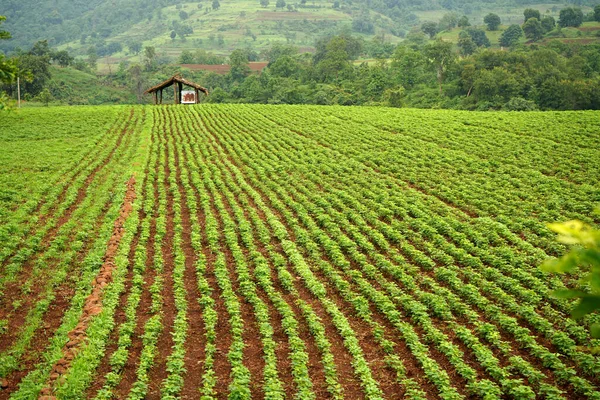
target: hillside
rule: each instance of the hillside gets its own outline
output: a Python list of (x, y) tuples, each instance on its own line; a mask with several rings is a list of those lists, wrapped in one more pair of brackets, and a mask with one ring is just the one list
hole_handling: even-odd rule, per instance
[[(522, 19), (522, 8), (531, 7), (554, 13), (566, 4), (560, 3), (530, 1), (522, 4), (505, 1), (491, 3), (464, 1), (379, 1), (319, 0), (283, 1), (278, 9), (276, 0), (267, 1), (262, 6), (260, 0), (222, 0), (216, 5), (208, 0), (184, 2), (173, 0), (96, 0), (77, 2), (63, 0), (45, 1), (23, 0), (5, 0), (0, 8), (0, 15), (5, 14), (9, 18), (4, 27), (13, 34), (14, 39), (0, 43), (0, 50), (30, 47), (36, 40), (48, 39), (51, 45), (71, 50), (75, 55), (86, 55), (90, 47), (94, 47), (105, 63), (113, 64), (123, 60), (137, 60), (136, 45), (154, 46), (163, 57), (176, 57), (185, 49), (203, 49), (227, 56), (234, 48), (247, 47), (259, 52), (276, 42), (292, 43), (307, 51), (312, 51), (316, 39), (324, 35), (348, 31), (368, 38), (383, 34), (388, 42), (395, 43), (400, 41), (406, 32), (423, 21), (440, 19), (445, 13), (452, 12), (468, 15), (475, 24), (480, 24), (484, 14), (496, 12), (508, 23)], [(584, 0), (581, 5), (594, 5), (594, 0)], [(173, 31), (176, 38), (170, 38)]]
[(558, 276), (539, 269), (543, 260), (566, 253), (546, 223), (576, 219), (597, 225), (600, 219), (592, 210), (600, 199), (599, 111), (510, 113), (327, 106), (200, 105), (192, 106), (62, 107), (18, 110), (0, 119), (0, 160), (0, 398), (140, 399), (151, 398), (330, 399), (569, 399), (598, 398), (600, 357), (589, 353), (590, 325), (599, 321), (597, 313), (577, 321), (568, 318), (574, 301), (553, 296), (553, 290), (575, 287), (579, 276)]

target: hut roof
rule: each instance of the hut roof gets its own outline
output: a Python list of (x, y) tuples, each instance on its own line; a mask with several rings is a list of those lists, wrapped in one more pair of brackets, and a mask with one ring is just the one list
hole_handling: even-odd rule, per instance
[(192, 87), (201, 91), (208, 95), (208, 90), (205, 88), (193, 82), (189, 81), (185, 79), (179, 75), (174, 75), (174, 76), (159, 84), (145, 91), (146, 94), (155, 92), (159, 90), (163, 89), (172, 85), (176, 82), (178, 82), (188, 86)]

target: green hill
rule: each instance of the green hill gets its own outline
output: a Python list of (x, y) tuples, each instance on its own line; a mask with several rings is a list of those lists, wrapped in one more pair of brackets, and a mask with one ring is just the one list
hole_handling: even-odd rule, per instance
[[(468, 16), (473, 24), (481, 24), (483, 16), (489, 12), (498, 13), (506, 24), (516, 23), (522, 21), (522, 10), (527, 7), (538, 8), (544, 14), (556, 14), (565, 3), (528, 1), (521, 4), (506, 0), (490, 3), (468, 0), (293, 0), (212, 0), (194, 1), (166, 0), (90, 0), (85, 2), (62, 0), (4, 0), (0, 12), (8, 17), (5, 28), (13, 34), (14, 39), (0, 43), (0, 51), (10, 52), (19, 48), (28, 48), (37, 40), (48, 39), (51, 46), (70, 50), (75, 55), (84, 56), (93, 47), (101, 59), (99, 64), (114, 64), (124, 60), (137, 61), (139, 54), (135, 46), (155, 46), (164, 60), (171, 60), (185, 49), (202, 49), (226, 56), (235, 48), (251, 48), (258, 53), (276, 42), (294, 43), (302, 51), (311, 51), (317, 38), (332, 33), (347, 31), (369, 38), (384, 34), (387, 42), (398, 43), (409, 30), (424, 21), (437, 21), (448, 12)], [(578, 1), (587, 10), (595, 4), (595, 0)]]

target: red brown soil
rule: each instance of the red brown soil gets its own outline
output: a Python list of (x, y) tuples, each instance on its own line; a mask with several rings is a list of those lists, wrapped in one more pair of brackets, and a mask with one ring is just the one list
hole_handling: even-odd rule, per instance
[[(280, 294), (287, 304), (293, 311), (295, 319), (299, 322), (298, 327), (298, 335), (305, 345), (305, 348), (309, 358), (308, 367), (315, 394), (318, 399), (330, 398), (331, 396), (327, 389), (327, 385), (324, 368), (319, 355), (319, 351), (314, 339), (310, 334), (307, 324), (302, 323), (303, 316), (301, 311), (296, 303), (296, 299), (282, 287), (277, 277), (276, 269), (269, 256), (268, 249), (255, 237), (255, 244), (258, 250), (269, 263), (271, 274), (270, 273), (271, 280), (274, 290)], [(290, 350), (287, 336), (282, 336), (286, 333), (278, 330), (282, 328), (280, 319), (275, 330), (274, 339), (278, 341), (283, 348), (277, 353), (279, 366), (278, 370), (282, 372), (282, 379), (287, 376), (291, 377), (291, 366), (290, 361), (284, 359), (285, 354), (290, 354)], [(248, 201), (248, 207), (252, 208), (267, 227), (266, 216), (262, 212), (250, 198), (246, 197)], [(284, 379), (286, 396), (292, 397), (291, 388), (287, 386), (294, 383)], [(246, 204), (241, 204), (247, 220), (251, 220), (248, 215)], [(272, 236), (270, 245), (275, 249), (278, 245)], [(279, 254), (283, 256), (281, 248)], [(253, 221), (253, 227), (257, 228)]]
[[(178, 188), (181, 199), (182, 237), (182, 241), (185, 258), (185, 264), (184, 281), (186, 292), (188, 319), (188, 329), (185, 344), (186, 348), (185, 357), (185, 370), (184, 383), (181, 395), (182, 398), (198, 398), (198, 390), (201, 385), (204, 366), (204, 359), (206, 346), (205, 329), (201, 315), (203, 310), (198, 300), (200, 296), (196, 283), (195, 266), (198, 258), (193, 248), (191, 235), (192, 229), (192, 215), (188, 207), (186, 191), (183, 185), (180, 164), (180, 156), (176, 150), (174, 155)], [(182, 154), (185, 163), (187, 158)], [(175, 139), (171, 129), (171, 136)]]
[[(242, 295), (236, 271), (236, 264), (231, 250), (226, 243), (224, 235), (220, 234), (220, 243), (222, 251), (225, 256), (226, 264), (229, 273), (232, 289), (237, 295), (240, 307), (241, 317), (244, 322), (244, 330), (242, 334), (244, 344), (243, 355), (244, 364), (248, 369), (250, 373), (251, 379), (250, 387), (252, 398), (262, 398), (264, 395), (263, 389), (265, 360), (264, 359), (263, 346), (257, 320), (252, 306)], [(219, 227), (219, 232), (224, 233), (224, 222), (221, 214), (217, 212), (216, 208), (213, 208), (213, 214), (217, 216)], [(215, 193), (211, 193), (212, 201), (215, 201)]]
[[(349, 398), (363, 398), (364, 394), (357, 379), (356, 378), (352, 366), (352, 358), (344, 346), (343, 339), (333, 324), (329, 315), (324, 308), (322, 303), (317, 299), (302, 285), (296, 286), (301, 300), (310, 305), (321, 320), (331, 344), (331, 350), (334, 356), (339, 382), (343, 387), (345, 395)], [(262, 192), (254, 188), (257, 193), (261, 196), (265, 204), (271, 204)], [(270, 206), (271, 209), (281, 222), (285, 221), (282, 215)], [(302, 280), (293, 270), (290, 271), (297, 281)], [(213, 140), (222, 148), (224, 148), (213, 133)], [(239, 165), (230, 158), (229, 161), (239, 169)], [(288, 227), (288, 232), (293, 240), (294, 236), (292, 231)], [(277, 243), (283, 256), (285, 256), (281, 247), (281, 243)]]
[[(2, 299), (0, 299), (0, 319), (8, 319), (8, 326), (7, 333), (0, 342), (0, 351), (7, 349), (13, 342), (16, 338), (21, 326), (25, 323), (25, 319), (28, 314), (29, 309), (36, 303), (41, 293), (45, 287), (44, 282), (44, 276), (37, 277), (35, 283), (31, 286), (34, 292), (22, 297), (21, 289), (29, 280), (34, 269), (34, 262), (36, 258), (41, 256), (44, 252), (37, 253), (24, 264), (18, 280), (9, 284), (4, 288)], [(82, 187), (78, 190), (76, 199), (72, 205), (67, 208), (54, 227), (47, 232), (42, 241), (42, 248), (47, 249), (49, 245), (56, 236), (59, 230), (71, 217), (73, 213), (80, 205), (86, 197), (88, 188), (100, 170), (104, 168), (110, 161), (116, 151), (120, 146), (124, 137), (133, 114), (133, 109), (132, 110), (128, 122), (120, 134), (115, 146), (108, 155), (90, 174), (86, 179)], [(8, 299), (22, 298), (24, 300), (17, 313), (13, 310)], [(51, 271), (50, 264), (46, 270)], [(71, 238), (76, 232), (71, 232)], [(56, 263), (60, 260), (52, 260)], [(1, 300), (5, 299), (6, 303)]]
[[(207, 188), (200, 188), (193, 186), (196, 202), (199, 206), (196, 214), (202, 233), (202, 249), (206, 264), (206, 279), (211, 289), (211, 294), (214, 301), (214, 305), (217, 316), (217, 322), (215, 328), (215, 337), (216, 355), (214, 361), (213, 367), (215, 374), (217, 393), (221, 398), (226, 397), (227, 389), (231, 381), (231, 365), (227, 358), (227, 353), (233, 341), (231, 327), (227, 317), (228, 313), (223, 298), (219, 295), (220, 291), (214, 272), (214, 267), (216, 259), (216, 255), (210, 249), (206, 235), (206, 216), (202, 207), (201, 208), (200, 190), (204, 189), (208, 192)], [(194, 154), (193, 160), (196, 168), (199, 168), (197, 160), (201, 158), (198, 154)], [(184, 383), (184, 393), (187, 390)], [(214, 214), (214, 207), (212, 210)]]
[(168, 375), (166, 368), (167, 359), (171, 352), (173, 344), (172, 331), (173, 333), (175, 316), (177, 312), (174, 299), (174, 281), (173, 277), (174, 263), (173, 245), (174, 233), (174, 198), (169, 186), (169, 179), (172, 172), (169, 166), (169, 157), (171, 156), (165, 142), (165, 157), (164, 162), (165, 180), (162, 182), (167, 199), (166, 232), (162, 245), (162, 252), (164, 264), (163, 280), (163, 306), (162, 310), (163, 318), (163, 330), (160, 335), (157, 342), (157, 353), (153, 367), (149, 370), (149, 377), (147, 399), (159, 399), (161, 385), (163, 381)]
[[(118, 347), (119, 327), (126, 322), (126, 316), (125, 311), (130, 294), (133, 272), (135, 251), (139, 242), (138, 232), (135, 236), (133, 241), (128, 259), (129, 270), (125, 285), (125, 289), (120, 298), (119, 305), (116, 310), (114, 327), (107, 343), (107, 347), (96, 373), (96, 378), (91, 384), (86, 393), (86, 398), (94, 398), (99, 390), (104, 386), (106, 376), (112, 369), (110, 362), (111, 357)], [(148, 162), (145, 169), (142, 196), (142, 200), (148, 196), (147, 189), (148, 174), (150, 159), (148, 157)], [(146, 264), (146, 269), (150, 268), (148, 260), (152, 260), (153, 252), (153, 234), (148, 239), (146, 247), (151, 243), (152, 249), (145, 248), (147, 257)], [(145, 278), (140, 299), (140, 303), (136, 312), (139, 312), (143, 302), (145, 292), (148, 287), (148, 281), (153, 279)], [(142, 222), (151, 216), (145, 214), (144, 208), (140, 208), (139, 213), (140, 229)], [(142, 334), (136, 332), (131, 338), (132, 343), (140, 338)], [(136, 331), (140, 326), (140, 322), (136, 326)], [(135, 321), (141, 321), (137, 317)], [(151, 141), (154, 141), (154, 136)]]
[[(152, 296), (150, 292), (150, 288), (154, 283), (156, 276), (156, 271), (153, 267), (153, 263), (155, 252), (156, 223), (158, 202), (159, 198), (157, 178), (154, 179), (153, 184), (154, 207), (150, 222), (150, 228), (148, 240), (146, 244), (146, 273), (144, 280), (143, 288), (136, 315), (137, 322), (131, 344), (129, 348), (128, 358), (123, 368), (121, 375), (121, 381), (114, 390), (115, 398), (126, 398), (130, 390), (137, 378), (137, 369), (143, 346), (143, 342), (144, 328), (146, 323), (151, 316)], [(96, 390), (100, 390), (99, 386)]]
[[(318, 398), (329, 398), (330, 394), (327, 389), (327, 385), (324, 370), (315, 341), (310, 333), (306, 324), (298, 323), (298, 334), (306, 346), (306, 350), (309, 357), (309, 372), (313, 385), (313, 389)], [(303, 317), (302, 312), (296, 303), (297, 300), (289, 293), (284, 290), (277, 277), (274, 266), (264, 245), (255, 239), (255, 242), (259, 251), (268, 261), (271, 268), (271, 281), (275, 290), (280, 293), (286, 302), (292, 309), (297, 321), (301, 322)], [(287, 360), (284, 361), (284, 355), (290, 353), (287, 335), (284, 338), (278, 330), (282, 321), (278, 321), (276, 326), (274, 323), (275, 335), (275, 339), (281, 337), (280, 342), (285, 348), (278, 350), (278, 354), (279, 371), (284, 372), (280, 375), (284, 381), (287, 396), (292, 397), (289, 393), (293, 381), (290, 382), (291, 374), (291, 366)], [(251, 198), (247, 196), (248, 206), (252, 208), (267, 227), (267, 217)], [(347, 369), (346, 375), (350, 380), (354, 380), (351, 364), (351, 359), (349, 355), (345, 350), (342, 343), (339, 343), (340, 348), (344, 351), (348, 361), (344, 363)], [(281, 256), (286, 257), (280, 243), (276, 242), (272, 235), (270, 244)], [(239, 205), (244, 211), (247, 220), (250, 220), (247, 209), (243, 203)], [(233, 177), (230, 168), (223, 164), (225, 169), (229, 175)], [(358, 382), (354, 382), (356, 387), (360, 390)], [(335, 328), (331, 328), (331, 332), (336, 332)], [(309, 293), (306, 298), (311, 298)], [(325, 314), (324, 310), (321, 315)]]
[(41, 396), (47, 396), (50, 398), (55, 398), (51, 395), (54, 384), (69, 368), (72, 361), (75, 357), (81, 345), (86, 339), (86, 331), (92, 319), (102, 311), (102, 297), (104, 289), (112, 280), (112, 275), (115, 268), (115, 258), (121, 241), (125, 232), (124, 225), (126, 220), (133, 209), (133, 203), (136, 197), (135, 190), (135, 177), (132, 176), (126, 184), (127, 188), (124, 203), (121, 209), (120, 214), (114, 224), (113, 234), (109, 240), (104, 258), (104, 262), (97, 276), (92, 282), (92, 293), (86, 298), (80, 320), (76, 328), (67, 334), (70, 340), (63, 349), (64, 356), (53, 367), (50, 374), (48, 382), (41, 392)]

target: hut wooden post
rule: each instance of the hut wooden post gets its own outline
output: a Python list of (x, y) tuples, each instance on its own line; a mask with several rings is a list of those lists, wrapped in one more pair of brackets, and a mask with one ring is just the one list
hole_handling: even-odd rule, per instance
[(185, 85), (195, 89), (196, 100), (195, 103), (198, 103), (200, 91), (207, 95), (208, 95), (208, 90), (192, 82), (186, 80), (179, 75), (176, 75), (171, 78), (145, 91), (144, 94), (151, 94), (155, 105), (159, 104), (163, 104), (163, 90), (170, 86), (173, 86), (174, 100), (174, 104), (182, 104), (183, 98), (183, 85)]

